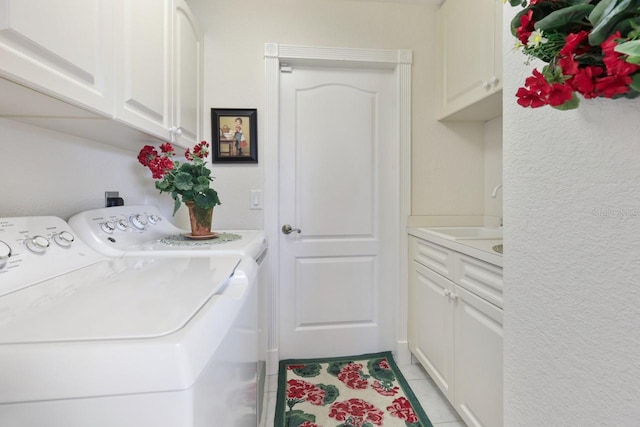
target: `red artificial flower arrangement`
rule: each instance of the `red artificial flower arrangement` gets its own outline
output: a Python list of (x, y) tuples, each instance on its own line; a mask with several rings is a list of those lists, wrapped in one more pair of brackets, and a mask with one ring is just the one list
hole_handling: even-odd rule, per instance
[(169, 192), (174, 200), (174, 215), (183, 202), (194, 202), (196, 206), (206, 209), (210, 209), (221, 203), (217, 193), (214, 189), (210, 188), (210, 184), (213, 179), (206, 163), (209, 144), (203, 140), (192, 149), (187, 149), (185, 153), (186, 162), (180, 162), (173, 159), (175, 155), (174, 147), (169, 143), (160, 144), (160, 153), (155, 147), (147, 145), (142, 148), (137, 158), (140, 163), (151, 171), (152, 177), (156, 179), (155, 186), (161, 192)]
[(511, 32), (517, 39), (516, 46), (531, 58), (537, 58), (547, 63), (541, 70), (534, 69), (531, 77), (526, 78), (524, 87), (519, 88), (516, 94), (518, 105), (535, 108), (547, 105), (563, 110), (578, 108), (579, 102), (578, 94), (587, 99), (599, 97), (612, 98), (634, 98), (640, 95), (640, 0), (508, 0), (512, 6), (522, 6), (523, 10), (518, 13), (511, 22)]

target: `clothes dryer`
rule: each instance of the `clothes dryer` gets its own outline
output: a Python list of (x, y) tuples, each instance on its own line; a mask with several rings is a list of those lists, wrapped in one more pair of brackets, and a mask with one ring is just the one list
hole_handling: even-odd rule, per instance
[(77, 239), (69, 225), (58, 217), (0, 217), (0, 425), (28, 427), (178, 427), (221, 426), (246, 427), (255, 425), (254, 374), (242, 371), (241, 365), (227, 363), (233, 354), (255, 354), (255, 340), (238, 337), (238, 322), (243, 323), (256, 271), (255, 261), (237, 254), (212, 257), (145, 257), (107, 258)]

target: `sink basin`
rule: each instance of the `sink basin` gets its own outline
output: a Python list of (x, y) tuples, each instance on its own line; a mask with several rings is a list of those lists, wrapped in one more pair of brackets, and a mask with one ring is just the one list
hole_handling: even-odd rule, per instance
[(422, 230), (447, 239), (454, 240), (470, 240), (481, 239), (485, 240), (494, 239), (502, 239), (502, 230), (485, 227), (479, 227), (474, 226), (470, 227), (436, 227), (420, 228)]

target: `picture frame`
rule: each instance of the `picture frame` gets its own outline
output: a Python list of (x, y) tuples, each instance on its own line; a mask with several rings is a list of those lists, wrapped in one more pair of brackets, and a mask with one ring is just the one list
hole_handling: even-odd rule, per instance
[(257, 118), (257, 109), (246, 109), (212, 108), (211, 113), (212, 139), (212, 163), (258, 163)]

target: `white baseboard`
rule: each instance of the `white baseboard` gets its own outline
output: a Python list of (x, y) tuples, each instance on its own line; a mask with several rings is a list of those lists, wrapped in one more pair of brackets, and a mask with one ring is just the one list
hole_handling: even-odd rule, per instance
[(411, 364), (411, 353), (409, 349), (408, 341), (396, 341), (395, 361), (398, 366), (406, 366)]
[(267, 353), (267, 358), (266, 375), (277, 375), (279, 366), (279, 354), (277, 349), (273, 350), (269, 350)]

